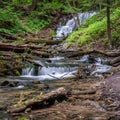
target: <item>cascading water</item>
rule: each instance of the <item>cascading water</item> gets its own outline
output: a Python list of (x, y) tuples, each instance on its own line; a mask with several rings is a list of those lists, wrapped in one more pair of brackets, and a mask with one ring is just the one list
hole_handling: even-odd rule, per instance
[(77, 66), (78, 64), (72, 62), (72, 63), (67, 62), (67, 60), (65, 63), (65, 58), (63, 57), (55, 57), (57, 58), (53, 57), (55, 58), (50, 58), (45, 60), (45, 61), (38, 60), (34, 60), (34, 63), (35, 61), (38, 65), (42, 65), (42, 67), (40, 66), (35, 67), (35, 66), (31, 68), (24, 68), (22, 71), (22, 75), (21, 77), (34, 79), (41, 80), (46, 80), (57, 79), (69, 77), (73, 76), (73, 73), (75, 73), (77, 69)]
[(96, 14), (96, 12), (84, 12), (82, 13), (78, 13), (77, 16), (79, 17), (75, 17), (67, 21), (65, 25), (63, 27), (60, 23), (59, 25), (56, 32), (56, 39), (60, 40), (58, 39), (66, 37), (71, 33), (72, 33), (72, 32), (77, 26), (76, 27), (76, 22), (79, 22), (77, 21), (78, 19), (80, 24), (81, 24), (87, 19), (92, 16)]
[(28, 67), (30, 68), (26, 68), (22, 69), (22, 75), (34, 75), (34, 71), (33, 67)]
[[(98, 76), (102, 76), (102, 73), (104, 73), (111, 69), (111, 66), (109, 64), (109, 60), (106, 58), (99, 57), (93, 58), (92, 57), (92, 62), (90, 56), (91, 55), (85, 55), (79, 60), (84, 63), (90, 63), (88, 64), (88, 68), (90, 71), (90, 75)], [(92, 66), (94, 65), (94, 70), (92, 70)]]
[[(27, 63), (27, 67), (22, 69), (22, 75), (20, 76), (15, 76), (10, 80), (9, 78), (9, 81), (7, 85), (7, 87), (11, 87), (12, 84), (12, 88), (10, 89), (23, 89), (28, 86), (33, 84), (33, 81), (39, 82), (42, 81), (54, 80), (58, 80), (71, 77), (75, 77), (78, 70), (83, 71), (83, 74), (95, 76), (102, 76), (103, 74), (104, 73), (111, 69), (111, 66), (109, 66), (109, 62), (108, 58), (97, 56), (93, 54), (94, 55), (85, 55), (79, 58), (77, 56), (77, 59), (73, 59), (62, 57), (57, 56), (52, 58), (45, 58), (37, 60), (33, 60), (34, 65), (28, 64)], [(3, 89), (3, 86), (2, 87)]]
[[(88, 71), (90, 71), (90, 75), (100, 76), (103, 73), (111, 69), (111, 66), (107, 65), (108, 61), (108, 59), (97, 57), (93, 59), (90, 55), (85, 55), (79, 60), (68, 61), (70, 60), (68, 59), (63, 57), (59, 57), (49, 58), (43, 61), (41, 60), (34, 60), (34, 62), (35, 62), (39, 65), (41, 66), (36, 66), (35, 68), (35, 66), (31, 68), (24, 68), (22, 72), (22, 76), (20, 77), (25, 78), (26, 78), (34, 80), (34, 79), (39, 80), (47, 80), (60, 79), (68, 77), (74, 76), (74, 72), (75, 74), (78, 69), (78, 66), (81, 64), (86, 64), (88, 67)], [(94, 64), (94, 70), (92, 69), (93, 67)]]

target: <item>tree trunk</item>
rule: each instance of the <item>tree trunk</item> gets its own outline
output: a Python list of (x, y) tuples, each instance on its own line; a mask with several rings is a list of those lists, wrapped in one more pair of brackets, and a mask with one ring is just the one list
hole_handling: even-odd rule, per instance
[[(75, 22), (75, 25), (77, 29), (79, 28), (80, 24), (78, 14), (75, 14), (75, 16), (72, 12), (72, 16)], [(66, 0), (67, 3), (70, 8), (71, 8), (71, 6), (68, 0)], [(76, 18), (78, 19), (75, 19)]]
[(31, 12), (32, 11), (35, 9), (36, 9), (38, 1), (39, 0), (32, 0), (32, 4), (29, 6), (28, 7), (25, 12), (28, 16)]
[(112, 45), (111, 36), (111, 31), (110, 18), (110, 0), (107, 0), (107, 32), (108, 36), (109, 48), (112, 49)]
[(30, 9), (33, 10), (37, 7), (37, 4), (38, 0), (32, 0), (32, 5), (31, 3)]

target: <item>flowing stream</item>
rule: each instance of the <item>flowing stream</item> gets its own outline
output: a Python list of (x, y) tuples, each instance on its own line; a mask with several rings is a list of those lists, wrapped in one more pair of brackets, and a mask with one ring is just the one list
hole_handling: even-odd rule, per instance
[[(85, 65), (86, 66), (85, 71), (86, 69), (85, 73), (90, 75), (97, 76), (103, 76), (101, 75), (111, 69), (111, 66), (109, 66), (109, 60), (106, 58), (101, 57), (97, 57), (91, 60), (90, 55), (85, 55), (81, 57), (79, 57), (76, 59), (68, 58), (64, 56), (56, 56), (49, 58), (41, 58), (33, 60), (32, 61), (33, 64), (29, 63), (27, 65), (25, 68), (23, 68), (20, 76), (14, 76), (7, 78), (7, 81), (14, 82), (14, 86), (8, 82), (4, 83), (4, 85), (0, 86), (0, 89), (7, 89), (14, 90), (23, 89), (27, 88), (28, 85), (32, 85), (33, 84), (32, 80), (37, 81), (43, 82), (46, 81), (59, 80), (71, 77), (75, 77), (75, 75), (79, 68), (79, 66)], [(69, 20), (63, 25), (60, 23), (57, 29), (56, 36), (56, 38), (66, 37), (67, 36), (76, 28), (75, 21), (76, 17)], [(78, 15), (80, 24), (82, 24), (87, 18), (96, 14), (96, 12), (92, 12), (90, 13), (87, 12), (83, 13), (79, 13)], [(1, 111), (0, 114), (0, 119), (5, 120), (11, 120), (7, 114), (5, 112)], [(92, 69), (93, 67), (94, 65), (94, 69)]]
[[(47, 80), (51, 80), (55, 79), (58, 80), (69, 77), (74, 77), (76, 72), (77, 72), (78, 68), (78, 66), (85, 64), (87, 68), (90, 72), (90, 75), (101, 76), (102, 74), (103, 73), (107, 71), (112, 67), (108, 65), (107, 66), (108, 61), (107, 58), (103, 58), (97, 57), (94, 61), (90, 61), (90, 57), (89, 55), (85, 55), (79, 59), (75, 60), (70, 60), (69, 58), (59, 57), (59, 56), (47, 59), (43, 61), (44, 60), (33, 60), (33, 62), (38, 64), (40, 66), (35, 66), (24, 68), (23, 67), (21, 78), (34, 79), (42, 81)], [(91, 66), (95, 65), (95, 69), (91, 71)]]
[[(91, 60), (91, 56), (89, 55), (85, 55), (81, 57), (76, 59), (72, 59), (64, 57), (58, 56), (52, 58), (48, 58), (35, 60), (31, 61), (36, 64), (34, 65), (28, 64), (27, 67), (23, 68), (22, 71), (21, 75), (17, 77), (18, 76), (15, 76), (11, 78), (9, 78), (11, 82), (15, 82), (16, 86), (12, 87), (10, 86), (11, 89), (23, 89), (29, 85), (32, 85), (33, 83), (33, 81), (37, 81), (44, 82), (55, 80), (59, 80), (71, 77), (75, 77), (76, 76), (76, 72), (81, 69), (82, 72), (83, 70), (85, 75), (86, 74), (89, 76), (103, 76), (101, 75), (111, 69), (111, 66), (109, 66), (109, 60), (106, 58), (97, 57)], [(37, 63), (37, 67), (36, 65)], [(7, 87), (8, 89), (8, 86)]]
[(33, 62), (39, 64), (37, 65), (41, 65), (40, 66), (25, 68), (22, 70), (22, 76), (20, 77), (26, 78), (24, 77), (29, 78), (40, 80), (43, 81), (43, 80), (47, 80), (60, 79), (73, 76), (73, 73), (75, 73), (77, 69), (78, 63), (76, 62), (77, 63), (69, 61), (69, 59), (62, 57), (57, 56), (57, 57), (50, 58), (43, 61), (44, 60), (33, 60)]
[[(54, 58), (49, 58), (33, 60), (34, 61), (32, 62), (37, 64), (37, 66), (33, 65), (31, 67), (31, 64), (27, 65), (27, 67), (22, 69), (22, 71), (21, 75), (17, 77), (17, 76), (12, 77), (8, 78), (8, 81), (13, 82), (17, 85), (15, 86), (2, 86), (2, 90), (3, 89), (7, 88), (7, 90), (16, 90), (27, 89), (27, 86), (34, 84), (32, 81), (42, 81), (42, 82), (55, 80), (59, 80), (71, 77), (75, 77), (75, 73), (77, 72), (78, 68), (78, 66), (82, 66), (84, 64), (86, 67), (86, 74), (97, 76), (102, 76), (103, 73), (111, 69), (111, 66), (109, 66), (109, 60), (106, 58), (97, 57), (93, 60), (92, 61), (90, 55), (85, 55), (81, 57), (76, 59), (72, 59), (64, 57), (58, 56), (52, 57)], [(11, 120), (8, 118), (10, 118), (7, 114), (1, 111), (1, 113), (0, 118), (3, 120)], [(95, 69), (93, 71), (92, 68), (93, 64), (95, 67)]]
[(72, 34), (73, 30), (75, 30), (77, 28), (76, 23), (80, 23), (78, 24), (80, 25), (87, 19), (92, 16), (96, 14), (96, 12), (82, 12), (84, 13), (79, 13), (75, 16), (74, 17), (74, 18), (69, 19), (63, 26), (61, 21), (60, 23), (59, 21), (58, 27), (56, 33), (56, 37), (58, 40), (62, 38), (67, 37), (71, 32)]

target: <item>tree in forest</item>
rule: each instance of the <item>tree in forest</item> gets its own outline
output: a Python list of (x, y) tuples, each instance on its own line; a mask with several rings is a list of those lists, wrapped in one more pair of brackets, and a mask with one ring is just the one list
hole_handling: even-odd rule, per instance
[(33, 11), (37, 6), (38, 0), (32, 0), (32, 4), (28, 6), (26, 12), (24, 13), (29, 14), (30, 14), (32, 10)]
[(110, 0), (105, 1), (107, 2), (107, 32), (109, 45), (110, 50), (112, 48), (112, 44), (111, 40), (112, 42), (111, 31), (110, 18)]

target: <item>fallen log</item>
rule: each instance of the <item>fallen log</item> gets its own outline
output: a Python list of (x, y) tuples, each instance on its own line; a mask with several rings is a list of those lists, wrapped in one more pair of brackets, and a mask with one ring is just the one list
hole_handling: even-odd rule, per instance
[(84, 50), (74, 51), (68, 51), (68, 52), (61, 50), (61, 52), (66, 54), (66, 56), (71, 57), (75, 57), (84, 55), (89, 54), (95, 53), (93, 54), (97, 53), (95, 54), (101, 54), (108, 57), (116, 57), (120, 56), (120, 51), (113, 51), (109, 52), (100, 50), (101, 51), (97, 50), (83, 51)]
[(29, 49), (41, 49), (42, 47), (35, 45), (30, 45), (26, 44), (22, 45), (18, 45), (8, 44), (0, 43), (0, 51), (11, 51), (19, 53), (23, 53), (23, 52), (27, 51), (27, 52), (31, 50)]
[(43, 40), (45, 39), (41, 40), (37, 39), (39, 40), (26, 40), (25, 44), (26, 43), (43, 43), (47, 45), (53, 45), (61, 43), (63, 40)]
[(111, 65), (115, 67), (119, 65), (120, 65), (120, 56), (118, 57), (117, 57), (111, 60), (110, 63)]
[(110, 57), (116, 57), (120, 56), (120, 51), (113, 51), (111, 52), (107, 52), (106, 54)]
[(71, 54), (67, 54), (68, 57), (73, 57), (82, 56), (82, 55), (94, 53), (101, 54), (108, 56), (104, 51), (90, 50), (92, 51), (84, 51), (80, 50), (82, 51), (72, 51)]
[(34, 60), (24, 59), (27, 61), (32, 64), (36, 66), (40, 66), (42, 67), (44, 66), (40, 63), (33, 61)]
[(50, 55), (51, 54), (45, 51), (32, 51), (32, 54), (43, 57), (49, 57)]
[(8, 111), (11, 113), (17, 113), (25, 111), (27, 108), (35, 109), (36, 107), (40, 108), (41, 104), (43, 106), (51, 104), (51, 103), (54, 104), (55, 100), (59, 100), (60, 99), (64, 100), (66, 97), (65, 96), (67, 92), (66, 92), (65, 88), (61, 87), (61, 88), (56, 89), (58, 90), (52, 91), (51, 92), (41, 96), (42, 95), (39, 95), (35, 97), (32, 99), (25, 101), (19, 106), (17, 104), (13, 106), (12, 105)]
[(18, 38), (10, 34), (8, 34), (4, 32), (1, 32), (0, 30), (0, 35), (6, 38), (7, 39), (12, 40), (12, 41), (17, 39)]

